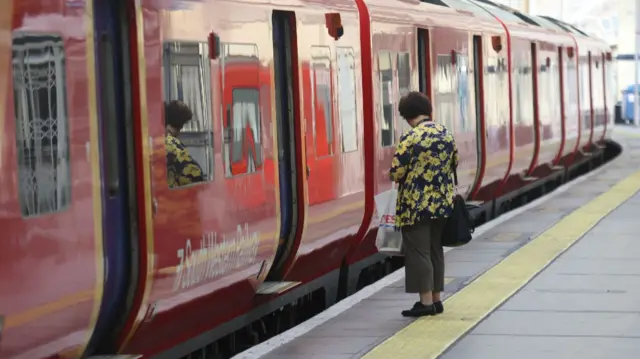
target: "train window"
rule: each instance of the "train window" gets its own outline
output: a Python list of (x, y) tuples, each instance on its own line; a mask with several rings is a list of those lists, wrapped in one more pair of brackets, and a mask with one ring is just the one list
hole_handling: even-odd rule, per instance
[(353, 48), (337, 47), (336, 50), (337, 54), (338, 80), (337, 93), (338, 91), (338, 103), (341, 127), (342, 143), (342, 151), (346, 153), (356, 151), (358, 147), (357, 122), (356, 91), (355, 57)]
[[(555, 119), (553, 112), (555, 109), (554, 105), (555, 99), (559, 98), (559, 93), (555, 89), (555, 82), (549, 80), (554, 70), (555, 62), (549, 67), (546, 66), (546, 52), (540, 51), (538, 55), (540, 65), (538, 65), (537, 72), (537, 92), (533, 92), (538, 96), (538, 116), (542, 126), (546, 125), (550, 120)], [(543, 126), (540, 130), (544, 130)], [(536, 49), (533, 46), (532, 49)]]
[(521, 124), (529, 125), (533, 124), (533, 117), (534, 113), (533, 104), (533, 83), (531, 67), (526, 64), (520, 64), (515, 70), (515, 83), (516, 85), (515, 100), (516, 107), (515, 112), (515, 122)]
[(332, 88), (331, 53), (329, 47), (312, 47), (312, 75), (311, 79), (312, 83), (311, 89), (312, 93), (312, 108), (313, 130), (316, 153), (316, 157), (320, 157), (333, 155), (334, 142), (333, 137), (333, 113)]
[(578, 84), (577, 69), (576, 70), (577, 63), (575, 57), (571, 58), (570, 59), (567, 55), (565, 64), (566, 68), (564, 72), (566, 77), (566, 81), (564, 83), (564, 91), (566, 99), (567, 104), (566, 108), (566, 112), (570, 114), (571, 118), (577, 114), (578, 98), (579, 93), (578, 90), (579, 82)]
[(381, 143), (382, 147), (392, 146), (394, 143), (395, 134), (394, 129), (394, 106), (393, 83), (393, 66), (391, 53), (387, 51), (380, 51), (378, 55), (379, 86), (381, 106), (381, 121), (380, 125), (381, 131)]
[[(398, 53), (397, 56), (398, 89), (399, 96), (403, 96), (407, 94), (412, 90), (410, 54), (408, 53)], [(402, 119), (398, 117), (397, 126), (400, 133), (403, 134), (410, 130), (411, 128), (407, 122)], [(392, 109), (393, 112), (396, 113), (397, 109)]]
[(225, 175), (228, 179), (233, 176), (256, 172), (261, 170), (263, 162), (262, 132), (260, 110), (260, 100), (266, 96), (259, 96), (262, 85), (260, 81), (260, 74), (264, 68), (260, 64), (257, 45), (246, 43), (224, 43), (221, 60), (221, 67), (223, 83), (223, 98), (224, 118), (223, 122), (224, 134), (223, 156), (225, 167)]
[(591, 106), (590, 101), (589, 74), (589, 61), (588, 57), (584, 56), (579, 58), (579, 75), (580, 97), (581, 116), (582, 122), (582, 131), (590, 130), (591, 126), (590, 116)]
[(434, 95), (433, 104), (435, 116), (434, 120), (447, 126), (451, 131), (455, 131), (454, 123), (455, 119), (457, 105), (454, 81), (457, 81), (450, 54), (438, 54), (436, 60), (436, 71), (434, 85)]
[(407, 94), (411, 91), (412, 87), (411, 74), (411, 68), (410, 53), (398, 53), (397, 56), (398, 87), (399, 96), (401, 97)]
[(470, 69), (469, 56), (465, 54), (458, 54), (456, 61), (456, 75), (457, 79), (456, 88), (457, 99), (459, 111), (459, 116), (457, 119), (456, 127), (457, 131), (464, 132), (469, 130), (468, 122), (470, 101), (471, 101), (469, 85), (469, 80), (473, 78), (469, 76)]
[(243, 173), (251, 173), (255, 172), (262, 167), (262, 159), (261, 132), (259, 109), (259, 92), (257, 89), (241, 88), (237, 88), (233, 90), (233, 105), (231, 115), (232, 121), (231, 125), (232, 127), (230, 144), (232, 148), (231, 155), (231, 160), (233, 164), (243, 163)]
[(69, 147), (69, 122), (67, 108), (65, 57), (63, 39), (56, 35), (37, 35), (22, 34), (14, 35), (12, 50), (13, 83), (16, 129), (16, 135), (18, 166), (18, 192), (22, 215), (28, 217), (61, 211), (69, 205), (71, 198), (71, 185)]
[[(176, 143), (167, 143), (167, 179), (169, 186), (173, 188), (192, 184), (196, 182), (209, 181), (213, 178), (214, 159), (213, 150), (213, 129), (212, 125), (210, 61), (207, 55), (208, 47), (206, 43), (190, 42), (166, 42), (164, 46), (164, 56), (163, 60), (164, 72), (164, 96), (166, 103), (177, 99), (187, 105), (193, 114), (193, 118), (187, 122), (179, 133), (174, 139)], [(187, 156), (185, 169), (177, 169), (175, 157)], [(193, 172), (189, 175), (184, 174), (184, 170)], [(176, 156), (175, 151), (181, 152)]]
[[(492, 101), (490, 100), (485, 101), (485, 118), (488, 128), (493, 127), (500, 127), (509, 121), (509, 110), (504, 100), (508, 94), (508, 71), (506, 58), (490, 54), (484, 58), (486, 65), (484, 69), (485, 75), (483, 81), (485, 87), (484, 92), (488, 95), (487, 99), (496, 99)], [(489, 131), (487, 134), (490, 138), (486, 145), (493, 145), (498, 140), (494, 138), (495, 132)]]

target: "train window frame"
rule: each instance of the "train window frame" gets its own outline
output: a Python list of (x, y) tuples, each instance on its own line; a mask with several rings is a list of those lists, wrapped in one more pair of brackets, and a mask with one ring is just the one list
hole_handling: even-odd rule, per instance
[[(311, 108), (312, 126), (314, 146), (314, 151), (315, 157), (319, 159), (327, 157), (331, 157), (335, 155), (335, 131), (334, 97), (334, 72), (332, 58), (331, 48), (327, 46), (311, 46), (310, 77), (311, 87)], [(318, 140), (317, 135), (318, 127), (316, 115), (316, 103), (318, 90), (317, 89), (316, 65), (323, 65), (328, 70), (329, 106), (328, 112), (325, 108), (325, 116), (329, 116), (328, 121), (325, 117), (325, 130), (327, 133), (327, 154), (318, 155), (319, 151)]]
[[(359, 128), (358, 123), (359, 117), (358, 111), (356, 73), (356, 62), (355, 51), (353, 47), (346, 47), (336, 46), (337, 87), (336, 85), (338, 112), (340, 121), (341, 149), (341, 153), (350, 153), (359, 151)], [(345, 111), (352, 110), (345, 107), (346, 102), (353, 107), (352, 112), (348, 114), (352, 119), (350, 127), (352, 139), (351, 138), (350, 147), (346, 146), (346, 140), (347, 134), (345, 122)], [(347, 63), (347, 70), (341, 79), (341, 74), (346, 70), (342, 68), (341, 56), (349, 58), (349, 63)], [(347, 82), (348, 80), (348, 86), (352, 88), (351, 94), (351, 98), (342, 97), (346, 88)]]
[[(378, 85), (380, 105), (378, 110), (380, 122), (379, 127), (381, 148), (393, 147), (396, 143), (396, 132), (395, 107), (397, 100), (395, 96), (394, 90), (396, 86), (395, 79), (396, 64), (394, 62), (394, 52), (386, 50), (377, 51), (376, 57), (377, 65)], [(384, 56), (388, 65), (384, 70), (382, 68)], [(385, 111), (385, 107), (388, 107), (388, 111)], [(389, 133), (385, 137), (385, 131)], [(388, 71), (388, 80), (386, 77)], [(385, 89), (385, 82), (387, 85)], [(386, 124), (388, 128), (385, 129)]]
[[(12, 89), (14, 96), (14, 112), (18, 196), (21, 214), (23, 218), (31, 218), (63, 212), (69, 209), (72, 203), (71, 154), (71, 137), (69, 113), (69, 98), (67, 90), (68, 78), (66, 50), (64, 38), (60, 33), (42, 33), (13, 31), (11, 52)], [(25, 65), (28, 51), (34, 49), (28, 48), (29, 40), (50, 44), (46, 48), (52, 51), (35, 55), (44, 57), (49, 75), (52, 61), (55, 73), (55, 84), (56, 136), (55, 156), (53, 143), (53, 134), (49, 140), (50, 157), (58, 159), (55, 167), (51, 172), (51, 177), (55, 178), (53, 186), (39, 186), (37, 170), (35, 164), (25, 164), (27, 155), (26, 144), (21, 144), (21, 138), (30, 126), (37, 122), (35, 118), (42, 109), (41, 105), (35, 117), (28, 108), (35, 108), (33, 103), (33, 75), (29, 74), (29, 86), (25, 80)], [(49, 208), (42, 209), (42, 203), (39, 198), (48, 188), (50, 193), (45, 197), (53, 197), (54, 204), (49, 203)], [(46, 121), (54, 122), (49, 113), (47, 120), (38, 118), (41, 129), (46, 126)], [(60, 146), (61, 128), (66, 130), (65, 142)], [(17, 56), (17, 50), (18, 44), (25, 47), (21, 56)], [(29, 59), (30, 65), (40, 65), (34, 55), (34, 59)], [(33, 142), (35, 147), (36, 139), (25, 138), (22, 142)], [(31, 189), (25, 187), (31, 175)], [(51, 128), (43, 130), (44, 134), (53, 132)], [(42, 144), (44, 138), (40, 138), (41, 152), (44, 152)], [(47, 76), (46, 84), (50, 83), (51, 76)], [(30, 173), (25, 173), (26, 166), (30, 167)], [(35, 137), (34, 132), (30, 131), (29, 137)], [(46, 99), (52, 98), (51, 94), (47, 93)], [(22, 84), (17, 83), (18, 78), (23, 80)], [(53, 109), (50, 103), (47, 109)], [(28, 195), (33, 202), (29, 203)], [(42, 93), (38, 93), (38, 97), (42, 97)], [(16, 71), (20, 70), (21, 77)], [(31, 154), (32, 158), (37, 155)]]
[[(259, 151), (260, 156), (259, 164), (256, 163), (254, 157), (254, 163), (253, 170), (249, 171), (249, 165), (250, 153), (247, 153), (247, 168), (244, 172), (235, 174), (231, 173), (225, 176), (227, 179), (236, 177), (256, 174), (262, 172), (264, 168), (264, 145), (262, 139), (263, 130), (262, 117), (260, 105), (260, 88), (245, 86), (232, 87), (232, 95), (230, 112), (225, 116), (230, 116), (231, 126), (227, 128), (224, 134), (225, 138), (223, 142), (225, 149), (229, 155), (228, 160), (225, 153), (225, 161), (229, 161), (229, 165), (231, 166), (245, 159), (243, 146), (241, 149), (242, 158), (236, 162), (232, 157), (236, 151), (227, 151), (227, 145), (233, 145), (233, 141), (230, 141), (231, 131), (235, 129), (236, 117), (235, 115), (236, 95), (240, 93), (246, 93), (251, 92), (251, 96), (245, 96), (248, 98), (254, 99), (253, 103), (255, 106), (256, 122), (258, 134), (253, 136), (254, 140), (255, 152)], [(241, 141), (241, 145), (244, 145), (244, 137)], [(245, 104), (250, 102), (241, 102)]]
[[(193, 113), (193, 118), (184, 127), (177, 137), (186, 149), (189, 150), (190, 145), (201, 145), (197, 142), (203, 142), (204, 160), (198, 161), (192, 151), (188, 151), (193, 160), (202, 168), (203, 181), (171, 187), (168, 182), (168, 162), (164, 161), (167, 168), (167, 184), (171, 190), (175, 190), (193, 187), (213, 182), (215, 175), (214, 127), (211, 70), (211, 61), (208, 56), (208, 43), (190, 40), (168, 39), (162, 42), (162, 72), (163, 102), (167, 103), (173, 100), (179, 100), (187, 104)], [(176, 75), (177, 70), (182, 72), (182, 68), (174, 69), (174, 65), (181, 66), (196, 66), (199, 88), (194, 91), (200, 99), (199, 110), (194, 105), (184, 99), (183, 79), (178, 80), (178, 76), (185, 76), (181, 73)], [(197, 52), (180, 52), (181, 47), (187, 48), (197, 46)], [(200, 132), (205, 136), (202, 141), (188, 138)], [(203, 121), (198, 121), (199, 117)], [(196, 131), (191, 131), (195, 127)], [(198, 129), (199, 124), (202, 128)]]

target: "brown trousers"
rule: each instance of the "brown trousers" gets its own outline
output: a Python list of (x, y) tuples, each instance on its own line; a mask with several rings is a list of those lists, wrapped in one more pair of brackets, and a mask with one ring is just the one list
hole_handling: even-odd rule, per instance
[(440, 292), (444, 292), (444, 272), (445, 268), (443, 248), (441, 244), (441, 238), (445, 220), (443, 219), (425, 219), (413, 225), (402, 228), (403, 244), (403, 250), (405, 258), (405, 291), (409, 293)]

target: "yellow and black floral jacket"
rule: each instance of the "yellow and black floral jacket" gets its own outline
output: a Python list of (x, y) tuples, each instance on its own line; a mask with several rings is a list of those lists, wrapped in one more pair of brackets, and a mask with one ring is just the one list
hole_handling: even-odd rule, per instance
[(194, 183), (200, 182), (204, 180), (202, 170), (200, 166), (192, 157), (179, 139), (171, 135), (166, 135), (165, 142), (167, 161), (167, 180), (170, 188), (188, 185)]
[(390, 179), (398, 184), (398, 195), (396, 207), (396, 225), (400, 228), (413, 225), (423, 219), (440, 218), (447, 218), (453, 213), (453, 201), (455, 194), (455, 186), (453, 180), (453, 166), (457, 166), (459, 160), (457, 149), (453, 135), (444, 125), (428, 121), (424, 121), (403, 135), (398, 143), (390, 171)]

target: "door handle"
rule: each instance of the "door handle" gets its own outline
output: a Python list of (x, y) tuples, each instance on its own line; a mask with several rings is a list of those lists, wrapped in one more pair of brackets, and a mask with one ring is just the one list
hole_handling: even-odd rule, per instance
[(310, 168), (307, 164), (306, 167), (306, 171), (307, 177), (310, 177), (310, 171), (311, 173)]

